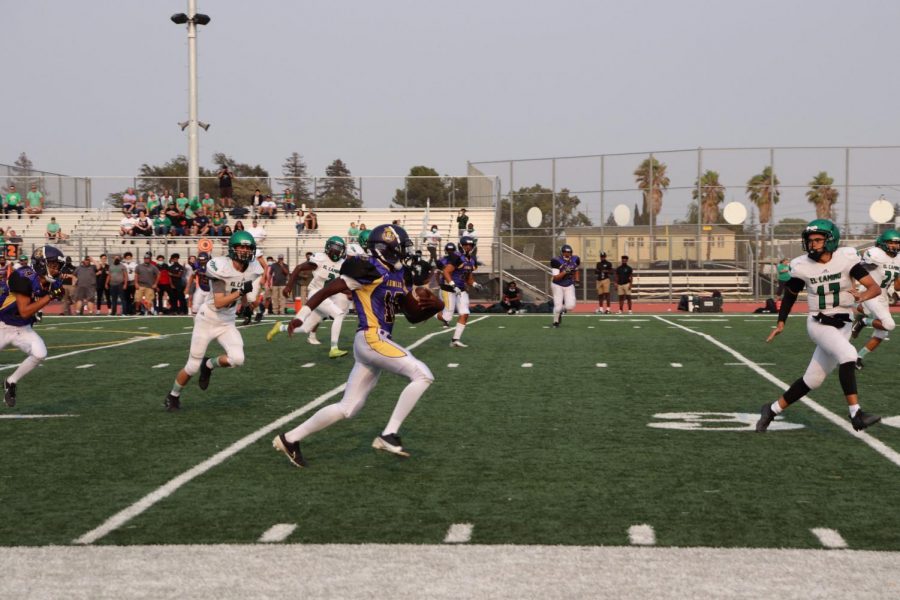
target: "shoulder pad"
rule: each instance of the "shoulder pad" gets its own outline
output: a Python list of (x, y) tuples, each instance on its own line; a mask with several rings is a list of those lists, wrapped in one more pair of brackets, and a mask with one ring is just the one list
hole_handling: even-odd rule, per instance
[(556, 269), (560, 268), (561, 265), (561, 261), (557, 258), (552, 258), (550, 262), (550, 264), (551, 268), (555, 268)]
[(368, 260), (361, 257), (351, 257), (345, 260), (340, 269), (340, 274), (361, 282), (372, 282), (381, 277), (381, 275), (376, 267)]

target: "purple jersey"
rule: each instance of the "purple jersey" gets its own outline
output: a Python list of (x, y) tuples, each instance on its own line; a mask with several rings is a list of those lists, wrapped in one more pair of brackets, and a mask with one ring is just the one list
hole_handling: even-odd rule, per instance
[(197, 285), (199, 289), (205, 292), (210, 291), (210, 285), (208, 276), (206, 272), (206, 263), (200, 263), (198, 262), (193, 266), (195, 275), (197, 276)]
[(374, 257), (356, 256), (345, 260), (340, 269), (341, 276), (352, 281), (347, 283), (353, 292), (353, 299), (359, 320), (358, 331), (376, 331), (380, 329), (390, 335), (396, 315), (400, 313), (399, 306), (408, 289), (404, 269), (393, 271)]
[(574, 285), (574, 274), (578, 269), (581, 263), (580, 259), (577, 255), (573, 255), (567, 259), (561, 256), (553, 258), (550, 263), (551, 269), (555, 269), (567, 275), (561, 279), (552, 283), (564, 287), (568, 287)]
[(469, 278), (476, 267), (476, 259), (472, 256), (466, 256), (463, 252), (458, 252), (448, 257), (448, 264), (454, 265), (454, 269), (451, 274), (451, 278), (455, 286), (465, 291)]
[(11, 273), (7, 281), (0, 281), (0, 321), (10, 326), (23, 326), (30, 325), (36, 321), (35, 317), (24, 318), (19, 313), (15, 294), (27, 295), (32, 300), (47, 294), (42, 287), (39, 275), (30, 267), (20, 267)]

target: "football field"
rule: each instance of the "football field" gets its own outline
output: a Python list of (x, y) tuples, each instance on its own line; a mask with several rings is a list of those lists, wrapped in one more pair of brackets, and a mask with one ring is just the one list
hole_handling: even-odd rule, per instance
[[(50, 350), (50, 359), (19, 383), (17, 407), (0, 409), (2, 468), (0, 545), (38, 553), (46, 546), (109, 547), (108, 553), (129, 553), (128, 547), (200, 545), (196, 557), (215, 545), (254, 547), (269, 553), (271, 546), (396, 545), (397, 551), (453, 545), (453, 552), (481, 552), (485, 546), (599, 548), (649, 546), (664, 548), (874, 551), (853, 560), (860, 569), (873, 565), (872, 593), (900, 591), (897, 570), (881, 573), (876, 566), (885, 555), (898, 564), (900, 546), (900, 409), (895, 382), (900, 351), (890, 340), (868, 357), (859, 377), (861, 405), (885, 420), (865, 433), (852, 432), (836, 374), (759, 436), (753, 430), (761, 403), (772, 401), (803, 372), (814, 348), (806, 335), (804, 317), (792, 317), (784, 334), (766, 345), (774, 316), (664, 314), (566, 317), (560, 329), (549, 328), (550, 316), (473, 315), (463, 338), (469, 348), (449, 348), (450, 331), (435, 324), (397, 323), (394, 336), (432, 369), (436, 379), (401, 429), (409, 460), (377, 453), (369, 445), (384, 425), (406, 380), (385, 373), (359, 415), (314, 435), (301, 444), (310, 468), (297, 469), (271, 447), (272, 436), (295, 426), (322, 405), (339, 400), (353, 359), (328, 359), (328, 322), (319, 330), (320, 347), (282, 335), (266, 343), (267, 323), (242, 329), (247, 360), (244, 368), (215, 370), (209, 390), (201, 392), (194, 381), (183, 391), (181, 412), (165, 413), (162, 401), (187, 357), (192, 321), (187, 318), (49, 318), (36, 327)], [(17, 350), (0, 352), (0, 368), (8, 374), (23, 357)], [(349, 350), (356, 321), (347, 319), (340, 345)]]

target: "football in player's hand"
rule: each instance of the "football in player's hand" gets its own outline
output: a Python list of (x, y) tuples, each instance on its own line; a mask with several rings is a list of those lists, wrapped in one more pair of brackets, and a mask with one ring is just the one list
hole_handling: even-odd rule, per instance
[(414, 323), (424, 322), (442, 310), (444, 305), (440, 298), (433, 293), (430, 289), (423, 287), (415, 288), (404, 296), (401, 307), (409, 322)]

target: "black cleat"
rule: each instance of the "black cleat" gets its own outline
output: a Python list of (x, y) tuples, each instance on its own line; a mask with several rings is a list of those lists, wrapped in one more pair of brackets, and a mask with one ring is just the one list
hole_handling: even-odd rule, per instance
[(401, 438), (398, 434), (390, 434), (386, 435), (380, 435), (373, 440), (372, 447), (377, 450), (381, 450), (402, 457), (408, 458), (411, 455), (403, 449)]
[(212, 369), (207, 366), (207, 362), (210, 358), (205, 356), (201, 363), (200, 370), (200, 374), (198, 383), (200, 390), (206, 390), (209, 385), (212, 372)]
[(857, 370), (863, 370), (864, 366), (863, 359), (860, 357), (858, 357), (855, 365)]
[(16, 403), (16, 383), (11, 383), (7, 380), (4, 381), (5, 400), (5, 404), (10, 408), (15, 407)]
[(437, 320), (441, 323), (443, 328), (449, 328), (450, 324), (447, 320), (443, 319), (441, 315), (437, 314), (436, 316)]
[(254, 320), (255, 323), (259, 323), (262, 320), (264, 313), (260, 312), (258, 312), (255, 317)]
[(180, 410), (180, 396), (175, 396), (169, 393), (166, 398), (164, 404), (165, 407), (168, 412), (174, 412)]
[(863, 315), (857, 313), (854, 320), (851, 330), (851, 339), (856, 339), (866, 324)]
[(855, 416), (850, 418), (854, 430), (861, 431), (872, 425), (873, 425), (881, 421), (881, 417), (876, 415), (866, 413), (861, 410), (858, 410)]
[(762, 406), (760, 412), (760, 418), (756, 424), (756, 432), (762, 433), (766, 432), (769, 426), (776, 416), (775, 412), (771, 409), (771, 404), (767, 403)]
[(299, 468), (303, 468), (307, 466), (307, 464), (302, 455), (298, 441), (294, 443), (289, 442), (285, 439), (284, 434), (278, 434), (273, 440), (272, 444), (275, 449), (285, 454), (293, 465)]

